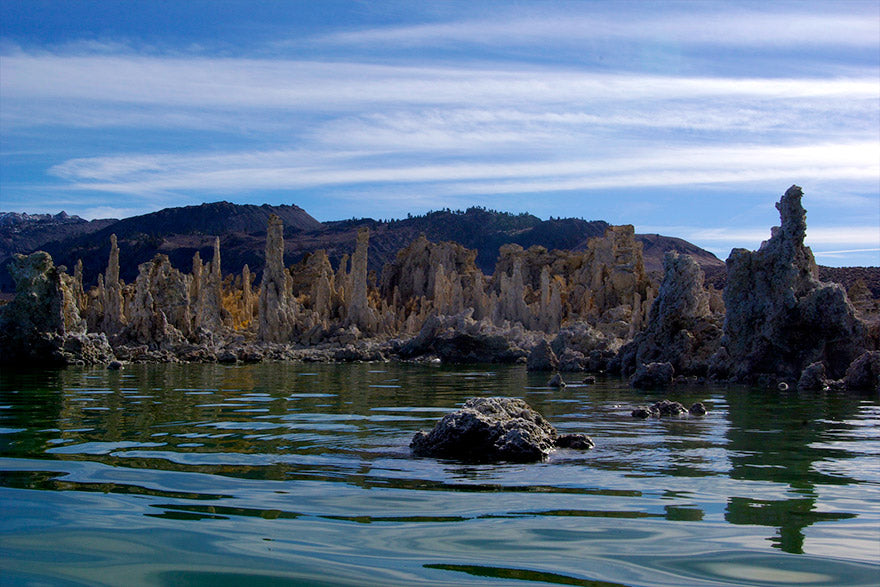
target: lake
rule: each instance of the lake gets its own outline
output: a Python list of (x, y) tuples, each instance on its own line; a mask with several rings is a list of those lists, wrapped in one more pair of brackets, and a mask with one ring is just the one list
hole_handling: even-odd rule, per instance
[[(548, 375), (529, 373), (521, 366), (438, 366), (399, 364), (267, 364), (243, 365), (132, 365), (119, 372), (90, 367), (39, 371), (4, 369), (0, 376), (0, 558), (3, 585), (531, 585), (876, 585), (880, 574), (880, 402), (876, 394), (770, 392), (741, 386), (692, 386), (661, 393), (639, 393), (615, 377), (556, 390), (545, 387)], [(530, 464), (467, 464), (412, 456), (407, 445), (416, 430), (428, 428), (471, 396), (521, 396), (562, 432), (587, 432), (597, 443), (591, 452), (557, 451), (545, 462)], [(705, 418), (634, 419), (630, 409), (667, 397), (687, 404), (702, 400), (710, 411)]]

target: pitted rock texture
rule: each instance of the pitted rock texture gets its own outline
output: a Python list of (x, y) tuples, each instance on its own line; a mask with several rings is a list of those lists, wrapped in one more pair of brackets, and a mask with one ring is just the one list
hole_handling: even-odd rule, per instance
[[(421, 431), (414, 436), (410, 446), (415, 455), (475, 462), (498, 461), (531, 462), (545, 459), (557, 445), (557, 431), (549, 422), (520, 399), (499, 397), (482, 397), (468, 399), (460, 410), (446, 415), (429, 433)], [(592, 448), (592, 440), (582, 435), (566, 435), (562, 441), (566, 448)]]
[(292, 285), (290, 276), (284, 266), (283, 256), (284, 252), (283, 223), (279, 217), (272, 215), (269, 220), (266, 244), (266, 266), (263, 273), (258, 308), (258, 328), (257, 335), (260, 341), (274, 343), (290, 342), (297, 325), (298, 306), (292, 295)]
[(542, 338), (532, 349), (529, 354), (527, 362), (527, 370), (532, 371), (555, 371), (559, 364), (559, 360), (553, 351), (549, 342)]

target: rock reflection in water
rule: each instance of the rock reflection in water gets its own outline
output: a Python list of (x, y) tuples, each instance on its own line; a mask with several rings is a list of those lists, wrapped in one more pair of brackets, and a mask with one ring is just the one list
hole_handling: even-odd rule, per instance
[[(840, 393), (772, 394), (743, 387), (680, 386), (669, 398), (687, 404), (702, 400), (711, 408), (706, 417), (636, 420), (629, 415), (632, 406), (661, 399), (611, 378), (549, 391), (545, 375), (517, 367), (435, 367), (393, 364), (139, 365), (118, 372), (84, 369), (44, 372), (0, 372), (0, 497), (4, 510), (4, 552), (11, 580), (61, 582), (125, 568), (129, 576), (153, 583), (176, 572), (194, 582), (243, 578), (257, 568), (259, 581), (410, 584), (421, 581), (480, 584), (486, 580), (570, 584), (742, 584), (775, 569), (784, 577), (807, 577), (806, 583), (868, 584), (876, 574), (877, 483), (858, 466), (877, 455), (879, 400)], [(427, 429), (471, 396), (520, 396), (564, 433), (586, 433), (597, 442), (592, 452), (558, 450), (540, 463), (465, 463), (412, 456), (407, 445), (417, 429)]]

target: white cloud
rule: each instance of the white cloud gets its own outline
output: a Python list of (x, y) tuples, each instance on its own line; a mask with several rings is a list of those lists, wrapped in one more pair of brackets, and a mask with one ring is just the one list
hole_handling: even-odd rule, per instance
[(389, 165), (385, 159), (371, 164), (357, 153), (299, 151), (246, 152), (219, 154), (119, 156), (75, 159), (53, 167), (49, 173), (72, 182), (73, 188), (130, 193), (173, 190), (201, 190), (294, 189), (307, 187), (381, 183), (435, 184), (435, 193), (451, 194), (522, 193), (632, 186), (661, 186), (706, 183), (733, 183), (763, 180), (784, 181), (791, 178), (870, 180), (880, 177), (880, 145), (868, 142), (787, 147), (767, 147), (750, 145), (668, 149), (664, 151), (646, 149), (621, 156), (594, 155), (575, 159), (544, 161), (511, 161), (427, 163), (418, 160), (408, 165)]
[(474, 68), (391, 66), (355, 63), (206, 58), (165, 58), (126, 56), (64, 56), (17, 53), (0, 57), (0, 71), (3, 77), (2, 96), (5, 103), (29, 100), (95, 103), (142, 105), (158, 104), (168, 108), (226, 108), (335, 111), (384, 104), (463, 106), (527, 104), (572, 105), (611, 100), (630, 103), (653, 100), (696, 99), (767, 99), (771, 100), (822, 99), (860, 100), (876, 99), (880, 91), (874, 71), (864, 71), (861, 76), (836, 79), (783, 79), (698, 77), (597, 73), (576, 70), (527, 67)]
[(878, 46), (877, 9), (868, 3), (835, 11), (822, 11), (820, 6), (803, 2), (788, 10), (768, 8), (748, 9), (690, 2), (683, 5), (664, 3), (662, 13), (649, 4), (644, 4), (640, 16), (627, 9), (625, 15), (614, 10), (603, 12), (589, 10), (589, 4), (568, 5), (564, 11), (544, 6), (541, 12), (525, 16), (504, 13), (487, 18), (351, 31), (332, 34), (319, 39), (328, 44), (363, 45), (431, 46), (454, 44), (517, 46), (538, 44), (555, 46), (572, 43), (586, 44), (604, 41), (681, 45), (751, 47), (788, 47), (821, 46), (874, 47)]

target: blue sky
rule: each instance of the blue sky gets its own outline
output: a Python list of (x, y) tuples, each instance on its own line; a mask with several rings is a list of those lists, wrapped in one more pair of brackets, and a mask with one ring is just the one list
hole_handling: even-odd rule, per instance
[(244, 203), (296, 203), (321, 221), (355, 217), (394, 218), (441, 208), (461, 209), (474, 205), (547, 217), (571, 216), (634, 224), (637, 230), (683, 237), (726, 258), (732, 247), (757, 248), (779, 221), (773, 204), (793, 182), (804, 187), (809, 243), (820, 263), (830, 265), (880, 265), (880, 2), (858, 2), (388, 2), (76, 1), (0, 1), (0, 211), (67, 212), (89, 218), (130, 216), (164, 208), (222, 200)]

